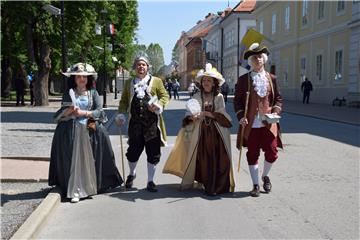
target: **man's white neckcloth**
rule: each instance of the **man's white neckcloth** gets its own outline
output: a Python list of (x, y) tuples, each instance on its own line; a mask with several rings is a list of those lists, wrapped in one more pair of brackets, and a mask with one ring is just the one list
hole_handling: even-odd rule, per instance
[(135, 78), (134, 83), (134, 88), (136, 93), (137, 98), (142, 99), (143, 99), (146, 94), (146, 91), (150, 96), (150, 90), (148, 84), (149, 78), (150, 80), (150, 75), (146, 75), (143, 79), (137, 78)]
[(269, 84), (269, 81), (267, 77), (266, 78), (266, 73), (264, 69), (263, 71), (259, 72), (252, 71), (251, 74), (251, 75), (253, 82), (254, 89), (261, 98), (266, 96)]

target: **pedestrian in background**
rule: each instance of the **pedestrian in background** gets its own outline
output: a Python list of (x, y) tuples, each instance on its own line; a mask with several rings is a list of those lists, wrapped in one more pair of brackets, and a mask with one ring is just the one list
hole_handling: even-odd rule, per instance
[(169, 97), (170, 100), (172, 96), (171, 93), (173, 90), (173, 85), (171, 81), (172, 80), (168, 80), (166, 85), (166, 89), (168, 93)]
[(173, 87), (174, 99), (177, 99), (175, 98), (179, 99), (179, 95), (178, 92), (180, 88), (180, 84), (177, 79), (175, 79), (175, 83), (173, 83)]
[[(260, 195), (258, 161), (260, 154), (260, 149), (264, 150), (265, 156), (264, 166), (262, 175), (263, 187), (266, 193), (270, 192), (272, 188), (272, 184), (268, 175), (273, 164), (278, 158), (278, 152), (277, 147), (282, 148), (282, 143), (280, 137), (280, 126), (278, 122), (271, 123), (270, 120), (266, 120), (265, 116), (272, 116), (275, 120), (282, 110), (282, 98), (279, 92), (278, 86), (276, 82), (276, 76), (271, 74), (265, 70), (264, 66), (267, 61), (269, 52), (267, 47), (254, 43), (250, 47), (244, 54), (244, 59), (248, 61), (251, 68), (250, 72), (239, 77), (235, 87), (234, 106), (235, 112), (240, 124), (237, 137), (237, 148), (247, 147), (248, 150), (246, 155), (253, 184), (253, 188), (250, 194), (253, 197), (257, 197)], [(247, 93), (249, 92), (248, 105), (246, 106)], [(245, 129), (242, 136), (242, 128)], [(242, 141), (243, 146), (239, 146)], [(271, 113), (275, 115), (267, 115)], [(246, 116), (243, 115), (247, 112)]]
[(29, 86), (30, 94), (30, 105), (33, 106), (34, 104), (34, 94), (33, 79), (32, 73), (30, 70), (30, 73), (28, 75)]
[(125, 184), (126, 188), (131, 188), (136, 177), (136, 167), (141, 154), (145, 148), (147, 159), (148, 180), (146, 189), (151, 192), (157, 192), (158, 190), (154, 182), (154, 178), (156, 167), (160, 160), (161, 154), (161, 146), (166, 146), (166, 130), (162, 115), (163, 110), (170, 98), (167, 93), (162, 80), (149, 74), (150, 63), (147, 57), (141, 56), (134, 59), (133, 68), (136, 73), (136, 77), (126, 81), (119, 105), (119, 113), (115, 121), (117, 125), (121, 127), (126, 122), (125, 114), (129, 114), (128, 127), (128, 147), (126, 155), (129, 165), (130, 171)]
[(26, 73), (25, 69), (22, 63), (20, 63), (19, 62), (17, 71), (15, 73), (15, 80), (16, 98), (16, 106), (19, 106), (20, 104), (23, 106), (25, 106), (24, 97), (25, 93), (25, 89), (27, 80)]
[(227, 82), (225, 81), (223, 85), (221, 87), (221, 92), (224, 97), (225, 104), (226, 102), (227, 104), (227, 100), (229, 91), (229, 86)]
[(313, 87), (311, 81), (306, 77), (305, 76), (305, 81), (302, 83), (301, 88), (301, 89), (303, 93), (303, 103), (304, 105), (306, 100), (306, 104), (309, 104), (310, 93), (313, 89)]
[(85, 198), (121, 185), (123, 181), (115, 164), (115, 159), (108, 133), (103, 124), (108, 120), (101, 106), (101, 101), (97, 91), (92, 88), (94, 79), (97, 75), (94, 68), (89, 64), (83, 63), (79, 63), (72, 66), (71, 70), (63, 74), (69, 77), (68, 86), (68, 91), (64, 92), (61, 108), (55, 113), (54, 118), (57, 123), (52, 143), (48, 181), (50, 186), (59, 186), (64, 197), (70, 198), (73, 203), (79, 202), (80, 198)]
[(193, 187), (194, 181), (203, 184), (206, 194), (212, 196), (223, 193), (233, 192), (235, 185), (233, 174), (230, 138), (231, 118), (226, 111), (223, 97), (220, 91), (220, 87), (225, 81), (221, 74), (207, 62), (205, 70), (203, 69), (198, 72), (196, 80), (199, 83), (200, 89), (199, 93), (195, 94), (192, 99), (188, 101), (186, 116), (183, 120), (183, 126), (179, 132), (173, 149), (164, 167), (163, 172), (173, 174), (182, 177), (181, 188), (185, 189)]

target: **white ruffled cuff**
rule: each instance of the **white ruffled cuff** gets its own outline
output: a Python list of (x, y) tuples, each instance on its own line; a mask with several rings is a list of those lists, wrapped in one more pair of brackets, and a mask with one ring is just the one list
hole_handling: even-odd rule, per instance
[(153, 103), (155, 106), (159, 108), (160, 109), (154, 112), (158, 115), (160, 115), (163, 111), (163, 107), (159, 104), (157, 103)]

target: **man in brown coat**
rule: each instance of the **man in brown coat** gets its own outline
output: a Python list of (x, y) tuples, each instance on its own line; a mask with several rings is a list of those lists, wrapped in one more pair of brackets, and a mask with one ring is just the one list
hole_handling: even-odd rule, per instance
[[(234, 109), (240, 124), (237, 139), (237, 148), (240, 148), (241, 136), (241, 130), (244, 126), (243, 142), (243, 146), (249, 148), (246, 155), (253, 184), (253, 190), (249, 192), (251, 196), (256, 197), (260, 196), (258, 161), (260, 154), (260, 149), (264, 150), (265, 156), (264, 167), (262, 175), (263, 187), (267, 194), (271, 191), (272, 186), (268, 175), (273, 163), (277, 160), (277, 147), (283, 148), (280, 137), (280, 127), (278, 122), (270, 123), (272, 120), (266, 120), (266, 114), (272, 114), (273, 119), (278, 119), (282, 109), (282, 99), (276, 81), (276, 77), (265, 70), (264, 66), (267, 61), (269, 52), (265, 46), (261, 47), (258, 43), (254, 43), (244, 54), (244, 59), (248, 60), (249, 64), (251, 68), (250, 72), (239, 77), (238, 81), (235, 87)], [(246, 92), (249, 92), (249, 97), (247, 114), (245, 117), (246, 99)]]

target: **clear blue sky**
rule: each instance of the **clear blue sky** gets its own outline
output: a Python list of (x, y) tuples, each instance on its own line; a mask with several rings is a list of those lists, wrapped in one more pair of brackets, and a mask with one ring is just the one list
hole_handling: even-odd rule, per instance
[[(196, 24), (196, 22), (203, 19), (210, 12), (215, 14), (219, 11), (223, 11), (228, 5), (228, 0), (198, 1), (193, 1), (187, 0), (179, 1), (172, 0), (164, 1), (139, 0), (138, 5), (139, 27), (137, 34), (139, 40), (139, 44), (149, 45), (151, 43), (159, 43), (164, 52), (165, 64), (169, 64), (171, 61), (171, 56), (172, 50), (176, 42), (180, 37), (182, 31), (187, 31)], [(229, 0), (229, 7), (233, 7), (240, 1), (233, 1)]]

